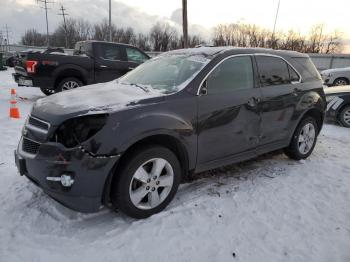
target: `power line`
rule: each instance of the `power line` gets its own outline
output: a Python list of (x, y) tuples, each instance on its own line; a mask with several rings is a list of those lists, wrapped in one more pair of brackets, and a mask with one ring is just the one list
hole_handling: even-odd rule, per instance
[(46, 20), (46, 24), (47, 38), (47, 45), (49, 48), (50, 43), (49, 36), (49, 30), (48, 17), (47, 10), (50, 9), (50, 8), (46, 5), (51, 4), (55, 2), (51, 2), (47, 0), (36, 0), (38, 4), (39, 3), (43, 3), (44, 5), (44, 7), (41, 6), (39, 7), (45, 9)]
[(66, 20), (66, 16), (70, 15), (64, 12), (67, 10), (62, 6), (64, 5), (61, 5), (60, 10), (62, 12), (57, 15), (61, 15), (63, 18), (64, 23), (65, 35), (65, 47), (68, 48), (68, 34)]

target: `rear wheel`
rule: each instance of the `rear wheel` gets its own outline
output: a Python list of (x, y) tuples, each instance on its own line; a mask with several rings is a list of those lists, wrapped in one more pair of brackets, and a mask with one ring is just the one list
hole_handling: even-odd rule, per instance
[(339, 115), (339, 120), (344, 127), (350, 128), (350, 105), (342, 109)]
[(319, 130), (315, 119), (311, 117), (305, 117), (299, 124), (293, 136), (289, 146), (285, 150), (285, 154), (289, 157), (296, 160), (305, 159), (311, 154), (315, 146)]
[(112, 182), (112, 192), (111, 197), (114, 207), (118, 208), (125, 214), (134, 218), (145, 218), (161, 211), (170, 203), (177, 191), (181, 178), (181, 169), (180, 164), (175, 154), (170, 150), (161, 146), (154, 145), (138, 150), (128, 158), (128, 160), (116, 174), (117, 178)]
[(79, 87), (84, 85), (83, 84), (78, 78), (72, 77), (66, 77), (68, 78), (64, 78), (59, 84), (56, 90), (56, 92), (59, 92), (74, 89)]

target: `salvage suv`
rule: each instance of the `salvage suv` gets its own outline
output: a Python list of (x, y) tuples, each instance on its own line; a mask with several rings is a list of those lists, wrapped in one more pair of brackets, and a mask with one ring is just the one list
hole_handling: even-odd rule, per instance
[(20, 172), (40, 187), (53, 198), (72, 209), (84, 212), (96, 211), (104, 205), (116, 208), (133, 218), (144, 218), (163, 210), (173, 198), (181, 181), (196, 173), (256, 157), (267, 152), (282, 149), (291, 159), (306, 159), (313, 150), (323, 123), (326, 103), (320, 76), (307, 55), (294, 52), (226, 47), (199, 47), (168, 52), (146, 62), (119, 79), (103, 84), (88, 86), (43, 98), (36, 102), (25, 124), (18, 148), (15, 152), (16, 163)]

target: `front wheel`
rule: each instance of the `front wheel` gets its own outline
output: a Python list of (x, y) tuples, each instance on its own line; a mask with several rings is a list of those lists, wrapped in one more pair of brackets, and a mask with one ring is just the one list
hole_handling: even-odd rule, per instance
[(291, 158), (296, 160), (305, 159), (311, 154), (315, 146), (317, 140), (317, 136), (319, 131), (317, 124), (314, 118), (310, 117), (305, 117), (299, 124), (293, 135), (292, 139), (289, 146), (284, 150), (286, 155)]
[(349, 84), (349, 80), (345, 78), (337, 78), (336, 80), (335, 78), (333, 85), (336, 86), (340, 86), (347, 85)]
[(155, 145), (137, 150), (134, 154), (129, 157), (127, 161), (119, 171), (114, 175), (118, 176), (113, 180), (111, 194), (112, 203), (114, 207), (118, 208), (127, 215), (134, 218), (145, 218), (161, 211), (170, 203), (177, 191), (181, 178), (181, 169), (180, 164), (175, 154), (170, 150), (164, 147)]

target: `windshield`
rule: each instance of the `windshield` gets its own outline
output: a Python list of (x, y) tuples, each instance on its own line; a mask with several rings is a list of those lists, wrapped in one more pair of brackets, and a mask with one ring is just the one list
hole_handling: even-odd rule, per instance
[(154, 58), (142, 64), (132, 71), (117, 80), (118, 82), (140, 86), (144, 88), (152, 88), (166, 94), (174, 93), (185, 87), (210, 60), (201, 55), (190, 55), (165, 55)]

